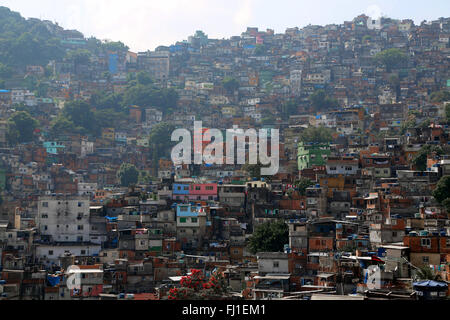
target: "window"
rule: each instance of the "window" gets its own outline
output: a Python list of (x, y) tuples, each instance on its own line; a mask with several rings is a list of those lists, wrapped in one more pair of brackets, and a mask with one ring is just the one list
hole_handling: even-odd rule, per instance
[(330, 167), (330, 171), (336, 171), (337, 169), (337, 167)]
[(81, 255), (85, 255), (86, 253), (86, 251), (85, 250), (81, 250)]
[(429, 263), (429, 257), (428, 256), (424, 256), (422, 257), (423, 263)]
[(191, 218), (191, 222), (193, 223), (197, 223), (198, 221), (198, 219), (196, 218)]
[(49, 250), (48, 255), (51, 256), (55, 253), (54, 252), (53, 250)]
[(187, 222), (187, 218), (180, 218), (180, 223), (186, 223)]
[(278, 261), (274, 261), (273, 263), (273, 267), (275, 268), (279, 268), (279, 262)]
[(206, 186), (206, 190), (210, 191), (214, 190), (214, 187), (212, 186)]
[(83, 230), (84, 228), (84, 226), (82, 225), (78, 225), (78, 230)]
[(48, 215), (46, 214), (42, 214), (42, 218), (45, 219), (49, 218), (48, 217)]
[(83, 205), (83, 203), (82, 202), (78, 202), (78, 207), (82, 207)]
[(421, 245), (422, 247), (426, 247), (430, 248), (431, 246), (431, 239), (427, 238), (423, 238), (422, 240), (421, 238)]
[(196, 186), (195, 189), (196, 191), (200, 191), (201, 189), (201, 187), (200, 186)]
[(48, 207), (48, 202), (43, 202), (42, 205), (42, 207)]
[(345, 170), (347, 171), (351, 171), (354, 169), (351, 167), (346, 167)]

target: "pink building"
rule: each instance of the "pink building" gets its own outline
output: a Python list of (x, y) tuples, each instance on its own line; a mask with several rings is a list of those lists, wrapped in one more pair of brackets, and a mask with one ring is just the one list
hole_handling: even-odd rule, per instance
[(218, 189), (217, 184), (192, 184), (191, 186), (190, 184), (189, 196), (189, 200), (204, 200), (202, 201), (211, 200), (217, 200), (218, 198)]

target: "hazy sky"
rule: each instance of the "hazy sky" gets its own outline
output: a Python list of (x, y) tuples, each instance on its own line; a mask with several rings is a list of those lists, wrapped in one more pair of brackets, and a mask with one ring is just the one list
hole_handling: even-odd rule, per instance
[(50, 20), (67, 29), (76, 29), (83, 32), (85, 36), (94, 36), (100, 39), (120, 40), (127, 44), (133, 51), (143, 51), (154, 48), (159, 45), (169, 45), (185, 39), (197, 30), (202, 30), (212, 38), (228, 38), (234, 35), (240, 35), (248, 26), (258, 27), (262, 30), (269, 28), (274, 29), (276, 33), (282, 33), (289, 27), (302, 27), (311, 23), (323, 25), (351, 20), (362, 12), (371, 16), (384, 15), (394, 18), (413, 18), (417, 24), (424, 20), (431, 20), (450, 15), (450, 0), (288, 0), (109, 0), (0, 0), (0, 6), (6, 6), (27, 18), (31, 17)]

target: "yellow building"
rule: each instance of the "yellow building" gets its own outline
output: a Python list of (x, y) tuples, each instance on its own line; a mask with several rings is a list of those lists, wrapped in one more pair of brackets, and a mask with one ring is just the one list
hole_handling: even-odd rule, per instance
[(109, 141), (114, 141), (115, 139), (115, 129), (113, 128), (103, 128), (102, 131), (102, 139)]

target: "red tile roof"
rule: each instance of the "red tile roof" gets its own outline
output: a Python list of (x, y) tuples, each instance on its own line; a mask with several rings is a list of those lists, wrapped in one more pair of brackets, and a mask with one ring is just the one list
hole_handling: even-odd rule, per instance
[(149, 293), (142, 293), (138, 294), (134, 294), (134, 300), (138, 300), (140, 301), (147, 300), (158, 300), (158, 298), (155, 294)]

